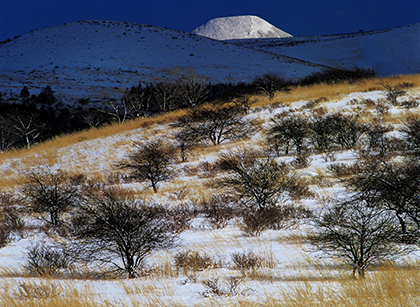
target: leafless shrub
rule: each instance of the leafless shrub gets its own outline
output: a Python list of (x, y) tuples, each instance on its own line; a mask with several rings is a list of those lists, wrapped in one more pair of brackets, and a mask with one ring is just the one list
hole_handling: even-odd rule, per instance
[(61, 270), (70, 268), (72, 262), (70, 258), (63, 249), (57, 246), (49, 245), (41, 243), (43, 244), (37, 244), (28, 248), (26, 265), (25, 263), (24, 268), (30, 275), (36, 276), (55, 276), (59, 275)]
[(188, 196), (189, 192), (187, 186), (182, 186), (177, 188), (171, 192), (170, 191), (170, 195), (171, 199), (182, 201)]
[(25, 224), (21, 216), (19, 204), (22, 200), (14, 194), (4, 192), (0, 192), (0, 248), (8, 244), (10, 240), (10, 235), (14, 232), (20, 233), (23, 229)]
[(301, 169), (309, 167), (311, 165), (312, 159), (309, 155), (305, 154), (299, 154), (301, 155), (297, 155), (291, 163), (292, 166), (297, 169)]
[(334, 183), (323, 175), (317, 175), (312, 177), (308, 183), (317, 185), (321, 187), (331, 187), (335, 184)]
[(289, 86), (292, 84), (279, 76), (273, 73), (268, 73), (261, 76), (257, 76), (250, 85), (253, 86), (264, 93), (270, 100), (274, 98), (275, 94), (280, 91), (287, 91)]
[(215, 296), (219, 297), (222, 296), (228, 296), (247, 295), (252, 293), (253, 291), (252, 289), (248, 288), (244, 290), (240, 291), (239, 286), (242, 282), (242, 278), (238, 277), (231, 276), (225, 281), (224, 285), (219, 283), (219, 278), (211, 278), (203, 281), (203, 285), (206, 287), (206, 291), (205, 291), (200, 294), (204, 297)]
[(185, 275), (187, 275), (189, 271), (196, 272), (220, 266), (220, 264), (214, 258), (210, 256), (205, 253), (200, 253), (189, 250), (187, 251), (180, 252), (174, 256), (174, 263), (177, 270), (182, 270)]
[(53, 171), (49, 169), (31, 171), (26, 174), (26, 182), (22, 190), (23, 193), (30, 203), (29, 212), (46, 213), (49, 215), (49, 219), (44, 219), (56, 227), (61, 221), (61, 215), (69, 210), (78, 201), (79, 197), (78, 189), (69, 180), (68, 174), (62, 171)]
[(396, 85), (392, 85), (388, 83), (386, 83), (382, 85), (382, 86), (385, 92), (386, 99), (393, 105), (396, 106), (398, 105), (398, 100), (397, 102), (398, 97), (405, 95), (406, 91), (402, 90), (408, 87), (405, 86), (409, 84), (403, 83), (401, 83)]
[(247, 120), (243, 117), (243, 113), (242, 109), (235, 106), (224, 106), (220, 107), (210, 106), (206, 106), (198, 108), (190, 109), (185, 116), (182, 116), (173, 126), (182, 129), (174, 135), (176, 140), (189, 144), (194, 144), (211, 142), (212, 144), (217, 145), (227, 140), (238, 139), (248, 137), (254, 133), (256, 129), (252, 120)]
[(71, 185), (78, 186), (83, 184), (86, 183), (87, 179), (87, 176), (85, 174), (81, 173), (75, 173), (77, 174), (69, 175), (69, 180)]
[(322, 155), (322, 159), (326, 162), (335, 162), (337, 158), (336, 153), (334, 152), (326, 152)]
[(200, 168), (202, 172), (202, 176), (205, 178), (214, 177), (219, 173), (223, 171), (223, 170), (218, 162), (212, 163), (211, 163), (207, 161), (204, 161), (199, 164), (199, 168)]
[(383, 153), (384, 153), (389, 146), (387, 146), (389, 142), (388, 143), (388, 139), (385, 134), (389, 132), (393, 129), (389, 126), (385, 126), (378, 124), (375, 125), (371, 126), (367, 131), (368, 140), (369, 148), (374, 149), (376, 149)]
[(251, 94), (250, 94), (244, 93), (246, 94), (239, 94), (237, 98), (233, 100), (233, 103), (239, 107), (241, 107), (244, 111), (245, 114), (249, 114), (248, 113), (251, 107), (257, 100), (258, 99), (252, 98)]
[(243, 271), (250, 270), (255, 270), (261, 267), (263, 262), (262, 258), (250, 250), (251, 251), (240, 253), (241, 252), (233, 253), (232, 253), (231, 257), (236, 269)]
[(34, 300), (32, 299), (43, 301), (49, 298), (57, 296), (59, 290), (56, 284), (50, 283), (44, 283), (36, 284), (34, 283), (20, 282), (17, 291), (14, 292), (15, 297), (20, 300)]
[(409, 98), (411, 99), (406, 100), (401, 102), (401, 106), (403, 106), (405, 108), (409, 109), (418, 107), (420, 103), (419, 104), (419, 100), (412, 97)]
[(403, 135), (403, 139), (407, 145), (409, 149), (414, 151), (416, 153), (420, 153), (420, 119), (418, 118), (413, 118), (408, 120), (400, 130), (401, 131)]
[(376, 104), (376, 109), (375, 107), (376, 112), (382, 116), (383, 116), (389, 113), (390, 107), (385, 104), (381, 101), (378, 101)]
[(184, 203), (184, 204), (181, 205), (174, 208), (168, 209), (168, 216), (170, 216), (172, 220), (172, 232), (176, 233), (180, 233), (190, 228), (191, 223), (193, 219), (197, 216), (197, 212), (196, 209), (191, 207)]
[(360, 123), (357, 116), (352, 116), (344, 115), (340, 113), (324, 115), (323, 117), (313, 117), (310, 128), (311, 132), (309, 136), (314, 146), (319, 152), (326, 151), (333, 149), (336, 147), (348, 149), (353, 148), (356, 144), (361, 136), (366, 132), (367, 126), (362, 123)]
[(267, 131), (267, 139), (269, 143), (276, 144), (277, 147), (284, 147), (286, 156), (289, 152), (289, 148), (294, 146), (297, 154), (301, 154), (304, 148), (304, 143), (307, 139), (309, 135), (309, 120), (301, 116), (292, 116), (285, 118), (281, 118), (277, 116), (276, 118), (272, 120), (272, 125)]
[(101, 190), (98, 194), (89, 195), (72, 217), (70, 242), (72, 255), (82, 262), (96, 262), (109, 268), (110, 271), (119, 272), (126, 275), (130, 278), (136, 277), (139, 271), (143, 267), (146, 257), (155, 250), (170, 247), (178, 235), (174, 232), (179, 229), (169, 211), (160, 205), (147, 203), (143, 201), (136, 200), (124, 191), (115, 189)]
[(172, 177), (173, 171), (171, 167), (171, 163), (174, 158), (174, 151), (173, 147), (165, 146), (159, 141), (152, 141), (154, 142), (142, 143), (138, 142), (134, 143), (136, 150), (128, 155), (127, 158), (117, 163), (117, 167), (121, 169), (128, 169), (132, 178), (143, 181), (149, 181), (151, 186), (156, 193), (157, 191), (159, 182), (166, 181)]
[(208, 201), (204, 201), (201, 205), (201, 210), (206, 218), (214, 228), (219, 229), (225, 227), (230, 220), (237, 216), (237, 200), (229, 195), (217, 194), (213, 194)]
[(367, 99), (362, 99), (360, 103), (365, 105), (367, 107), (375, 107), (376, 105), (375, 101), (369, 98), (365, 98)]
[(359, 170), (359, 166), (356, 164), (348, 165), (344, 163), (333, 163), (335, 164), (330, 164), (327, 168), (330, 173), (335, 177), (337, 178), (341, 178), (356, 174)]
[(324, 97), (322, 97), (312, 100), (308, 101), (306, 105), (303, 107), (310, 109), (312, 109), (318, 105), (319, 105), (319, 103), (328, 101), (328, 99)]
[(408, 158), (401, 161), (390, 159), (389, 157), (378, 155), (367, 154), (360, 159), (356, 164), (359, 171), (344, 180), (345, 185), (359, 198), (369, 202), (369, 203), (379, 210), (385, 210), (392, 213), (399, 221), (401, 228), (401, 233), (404, 237), (404, 242), (418, 242), (418, 232), (420, 228), (420, 207), (419, 203), (420, 191), (420, 164), (417, 157)]
[(299, 224), (304, 220), (312, 216), (312, 212), (302, 206), (288, 205), (281, 205), (283, 206), (271, 207), (254, 210), (245, 209), (239, 214), (243, 219), (243, 224), (239, 225), (241, 230), (248, 234), (257, 236), (261, 234), (261, 232), (267, 229), (273, 229), (278, 230), (293, 227)]
[(324, 211), (318, 216), (314, 218), (314, 225), (316, 230), (308, 236), (309, 242), (326, 254), (347, 262), (353, 268), (353, 277), (357, 273), (360, 278), (364, 278), (366, 269), (374, 262), (383, 261), (388, 258), (404, 252), (404, 248), (398, 245), (399, 239), (398, 222), (396, 218), (391, 215), (385, 210), (377, 208), (367, 201), (359, 200), (353, 200), (348, 202), (336, 202), (328, 206), (324, 206)]
[(290, 222), (294, 219), (288, 206), (277, 206), (278, 201), (281, 197), (297, 200), (305, 197), (311, 195), (307, 184), (293, 174), (289, 174), (290, 170), (286, 165), (277, 163), (274, 159), (265, 156), (260, 152), (244, 151), (234, 154), (226, 154), (221, 157), (220, 162), (221, 166), (230, 173), (223, 178), (219, 180), (219, 186), (224, 189), (228, 193), (241, 201), (239, 215), (243, 220), (243, 230), (250, 234), (259, 235), (264, 229), (275, 227), (281, 227), (280, 224), (286, 222), (290, 217)]

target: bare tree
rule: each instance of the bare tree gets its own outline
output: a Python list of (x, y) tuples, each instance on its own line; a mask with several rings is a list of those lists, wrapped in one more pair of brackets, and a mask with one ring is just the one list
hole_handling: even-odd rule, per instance
[(258, 99), (252, 98), (252, 95), (247, 93), (242, 93), (244, 94), (238, 94), (236, 98), (233, 99), (233, 103), (239, 107), (243, 108), (245, 114), (248, 114), (251, 107), (257, 100)]
[(209, 141), (215, 145), (220, 144), (226, 140), (243, 138), (252, 135), (256, 129), (254, 125), (256, 121), (244, 119), (242, 110), (238, 107), (226, 106), (218, 108), (210, 106), (199, 108), (195, 108), (188, 111), (186, 115), (180, 118), (173, 126), (182, 129), (176, 134), (175, 138), (179, 140), (184, 140), (193, 141), (196, 143)]
[(391, 102), (392, 105), (396, 106), (398, 103), (397, 99), (399, 99), (397, 98), (406, 94), (406, 91), (402, 90), (404, 89), (404, 84), (390, 85), (392, 84), (386, 83), (382, 85), (382, 86), (385, 92), (385, 95), (388, 101)]
[(98, 111), (102, 112), (108, 116), (112, 118), (112, 120), (116, 121), (120, 124), (123, 124), (130, 117), (129, 112), (129, 107), (126, 100), (122, 98), (118, 99), (110, 98), (108, 99), (107, 100), (107, 106), (105, 107), (99, 108)]
[(151, 101), (153, 105), (158, 113), (163, 113), (173, 111), (177, 109), (181, 106), (181, 100), (182, 90), (181, 86), (177, 83), (165, 82), (158, 82), (153, 85), (151, 91), (152, 91), (151, 96)]
[(258, 152), (245, 151), (234, 154), (226, 154), (221, 157), (219, 161), (221, 168), (229, 172), (227, 175), (219, 180), (219, 185), (226, 192), (241, 200), (242, 202), (242, 216), (247, 227), (246, 231), (253, 234), (258, 234), (269, 227), (274, 228), (286, 227), (296, 222), (298, 218), (301, 218), (310, 213), (303, 208), (295, 208), (292, 206), (285, 210), (285, 206), (279, 206), (278, 202), (281, 196), (284, 196), (283, 202), (289, 197), (295, 199), (299, 199), (304, 197), (309, 194), (308, 188), (294, 175), (289, 175), (289, 168), (284, 164), (280, 164), (270, 157), (267, 157)]
[(11, 127), (16, 136), (21, 139), (23, 145), (29, 149), (33, 143), (37, 140), (45, 127), (45, 124), (38, 120), (38, 115), (34, 113), (24, 111), (22, 112), (15, 110), (8, 114), (7, 116), (9, 119)]
[(144, 86), (140, 84), (136, 87), (132, 87), (128, 90), (125, 91), (123, 99), (125, 100), (129, 110), (130, 118), (135, 118), (139, 117), (143, 115), (151, 110), (151, 86), (149, 85)]
[(173, 232), (174, 228), (171, 216), (163, 207), (136, 200), (119, 190), (107, 190), (95, 195), (90, 195), (73, 217), (72, 230), (72, 242), (70, 250), (78, 259), (90, 262), (97, 261), (101, 264), (113, 267), (115, 271), (123, 272), (130, 278), (135, 278), (138, 274), (138, 270), (142, 267), (147, 256), (157, 249), (169, 247), (178, 235)]
[(290, 84), (290, 83), (286, 81), (275, 73), (268, 73), (261, 76), (257, 76), (253, 81), (251, 85), (255, 86), (258, 89), (265, 93), (270, 100), (274, 98), (275, 94), (280, 91), (285, 91)]
[(409, 119), (400, 130), (401, 131), (403, 135), (403, 139), (406, 143), (409, 149), (413, 150), (416, 154), (420, 154), (420, 119), (418, 118), (412, 118), (414, 119)]
[(320, 118), (314, 117), (310, 126), (311, 134), (310, 132), (310, 137), (315, 147), (320, 151), (328, 150), (334, 146), (348, 149), (353, 148), (364, 133), (369, 131), (368, 126), (358, 121), (358, 116), (344, 115), (340, 113), (329, 114)]
[(369, 146), (370, 148), (375, 150), (379, 150), (380, 153), (383, 154), (390, 149), (390, 144), (392, 139), (386, 135), (386, 134), (392, 130), (393, 129), (389, 126), (385, 126), (378, 124), (374, 124), (376, 125), (367, 126), (367, 131), (366, 131), (368, 138)]
[(199, 105), (206, 101), (208, 97), (209, 89), (209, 83), (208, 79), (204, 77), (199, 75), (193, 68), (176, 68), (171, 71), (174, 75), (175, 79), (175, 83), (179, 84), (180, 95), (184, 102), (183, 104), (188, 107), (194, 107)]
[[(374, 205), (378, 208), (392, 212), (398, 220), (401, 228), (401, 232), (407, 241), (417, 240), (417, 230), (420, 229), (420, 163), (415, 159), (407, 159), (402, 162), (387, 160), (386, 157), (381, 156), (367, 155), (362, 161), (358, 163), (356, 168), (357, 172), (343, 181), (352, 191), (356, 193), (358, 198), (369, 200), (369, 203)], [(413, 222), (416, 226), (413, 230), (411, 225)]]
[(78, 193), (77, 188), (70, 183), (68, 175), (62, 171), (58, 171), (54, 172), (49, 169), (43, 169), (45, 170), (31, 171), (26, 174), (26, 182), (22, 190), (23, 193), (30, 202), (29, 211), (40, 213), (49, 213), (49, 218), (48, 222), (55, 226), (59, 225), (61, 215), (75, 205), (75, 204), (78, 199)]
[(21, 198), (12, 193), (0, 192), (0, 248), (6, 245), (10, 240), (10, 236), (14, 231), (19, 232), (22, 230), (25, 224), (21, 216), (20, 211), (19, 205), (21, 202)]
[(291, 116), (286, 118), (277, 117), (271, 121), (273, 122), (267, 133), (267, 139), (269, 143), (274, 144), (281, 147), (285, 145), (285, 154), (287, 155), (289, 152), (290, 142), (295, 147), (297, 155), (303, 151), (304, 141), (309, 137), (309, 122), (306, 118), (299, 116)]
[(308, 237), (310, 243), (320, 250), (330, 255), (346, 262), (352, 267), (354, 277), (357, 273), (359, 278), (364, 278), (366, 269), (372, 264), (389, 258), (408, 250), (399, 245), (399, 235), (398, 222), (395, 217), (389, 214), (389, 210), (379, 209), (362, 200), (355, 200), (348, 202), (336, 202), (331, 205), (326, 206), (319, 216), (313, 219), (315, 229)]
[(0, 114), (0, 152), (2, 152), (12, 148), (18, 141), (19, 139), (14, 130), (10, 118), (6, 115), (4, 115)]
[(159, 182), (166, 181), (172, 177), (173, 171), (170, 165), (174, 158), (174, 149), (171, 147), (165, 146), (159, 141), (152, 141), (154, 142), (142, 143), (137, 142), (133, 144), (137, 149), (137, 150), (129, 154), (125, 160), (120, 161), (117, 165), (118, 168), (123, 169), (128, 169), (132, 178), (143, 181), (148, 180), (155, 193), (157, 191)]

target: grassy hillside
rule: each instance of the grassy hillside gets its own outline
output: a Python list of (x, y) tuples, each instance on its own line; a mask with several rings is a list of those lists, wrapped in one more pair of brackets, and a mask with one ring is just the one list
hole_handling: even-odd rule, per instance
[[(219, 180), (227, 174), (226, 165), (220, 162), (223, 155), (252, 150), (262, 152), (280, 164), (285, 163), (299, 181), (297, 197), (290, 196), (297, 190), (281, 195), (276, 201), (282, 205), (292, 204), (315, 212), (345, 190), (343, 183), (331, 172), (332, 166), (351, 165), (366, 151), (373, 151), (366, 130), (352, 147), (338, 146), (322, 151), (311, 142), (305, 143), (300, 154), (290, 142), (290, 149), (286, 154), (286, 144), (276, 148), (267, 142), (267, 133), (274, 122), (299, 116), (312, 120), (331, 114), (339, 114), (353, 118), (370, 129), (375, 125), (388, 128), (386, 134), (390, 141), (401, 138), (401, 128), (411, 119), (420, 117), (420, 74), (386, 78), (378, 78), (348, 83), (326, 84), (298, 87), (279, 93), (271, 100), (264, 96), (251, 97), (254, 103), (249, 111), (241, 116), (255, 127), (256, 131), (244, 138), (228, 140), (216, 145), (209, 142), (198, 143), (187, 154), (185, 162), (181, 158), (179, 145), (173, 137), (182, 129), (172, 125), (190, 113), (186, 110), (150, 117), (58, 137), (30, 148), (0, 154), (0, 185), (2, 192), (20, 192), (29, 172), (44, 169), (64, 171), (83, 188), (108, 187), (119, 187), (131, 197), (175, 208), (190, 218), (180, 232), (179, 242), (174, 248), (154, 251), (148, 258), (138, 278), (126, 280), (115, 274), (101, 275), (102, 271), (96, 267), (88, 266), (72, 268), (51, 276), (36, 276), (23, 267), (27, 260), (28, 247), (38, 242), (65, 242), (61, 230), (47, 225), (41, 213), (23, 213), (26, 225), (12, 236), (11, 242), (0, 250), (0, 288), (0, 305), (11, 306), (116, 306), (374, 306), (417, 306), (420, 302), (418, 293), (419, 279), (418, 252), (377, 264), (369, 268), (366, 279), (353, 279), (348, 265), (338, 260), (313, 251), (307, 240), (307, 235), (312, 226), (308, 219), (282, 227), (264, 229), (258, 237), (246, 232), (243, 217), (239, 215), (216, 227), (212, 220), (217, 214), (208, 212), (214, 195), (223, 195)], [(136, 150), (134, 143), (143, 144), (157, 140), (175, 146), (172, 163), (173, 176), (170, 180), (159, 182), (156, 194), (150, 187), (148, 182), (128, 179), (127, 170), (118, 168), (118, 164)], [(259, 265), (242, 268), (238, 264), (238, 258), (252, 260)], [(390, 89), (400, 91), (395, 103), (390, 101)], [(397, 148), (392, 155), (399, 160), (404, 152)], [(221, 107), (207, 106), (208, 110)]]

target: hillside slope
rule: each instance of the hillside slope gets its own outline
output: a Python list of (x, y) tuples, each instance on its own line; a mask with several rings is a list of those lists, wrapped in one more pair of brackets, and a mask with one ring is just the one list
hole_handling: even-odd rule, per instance
[(103, 96), (113, 88), (123, 89), (135, 85), (139, 82), (149, 82), (157, 78), (165, 78), (169, 76), (168, 70), (178, 67), (193, 67), (196, 72), (209, 78), (212, 83), (247, 81), (258, 75), (273, 71), (282, 72), (285, 78), (296, 79), (320, 70), (321, 66), (278, 55), (242, 47), (183, 32), (135, 23), (104, 21), (82, 21), (34, 31), (8, 43), (0, 45), (0, 92), (19, 92), (25, 84), (31, 90), (49, 85), (56, 91), (57, 95), (73, 98)]
[[(254, 96), (255, 104), (243, 118), (250, 120), (256, 119), (262, 129), (244, 139), (231, 139), (220, 145), (202, 144), (194, 148), (185, 162), (177, 154), (171, 165), (174, 177), (159, 184), (159, 191), (154, 194), (147, 181), (128, 180), (127, 171), (116, 168), (116, 162), (125, 158), (135, 149), (133, 142), (161, 141), (169, 145), (178, 128), (170, 124), (183, 113), (168, 113), (155, 118), (149, 117), (60, 137), (30, 149), (0, 155), (0, 185), (3, 191), (20, 191), (26, 172), (42, 169), (56, 170), (60, 169), (69, 173), (81, 190), (98, 188), (102, 191), (111, 187), (124, 189), (135, 199), (176, 208), (185, 216), (188, 227), (181, 232), (175, 246), (153, 251), (145, 260), (137, 278), (123, 279), (117, 275), (106, 275), (94, 261), (82, 265), (76, 262), (70, 269), (65, 268), (57, 274), (63, 275), (31, 276), (26, 266), (31, 248), (45, 244), (51, 247), (53, 242), (65, 243), (68, 237), (61, 237), (63, 227), (56, 230), (46, 224), (42, 216), (24, 213), (27, 226), (23, 233), (16, 233), (8, 244), (0, 250), (0, 301), (1, 306), (165, 306), (298, 306), (296, 302), (304, 301), (309, 306), (366, 306), (365, 302), (377, 302), (379, 297), (383, 306), (397, 306), (396, 302), (404, 302), (406, 306), (419, 306), (420, 297), (417, 285), (420, 273), (417, 260), (420, 255), (418, 247), (407, 258), (403, 253), (387, 266), (374, 266), (365, 280), (358, 281), (351, 277), (351, 266), (325, 253), (315, 253), (313, 247), (307, 244), (306, 237), (314, 228), (313, 220), (302, 220), (302, 225), (284, 229), (266, 229), (257, 237), (244, 232), (242, 217), (229, 217), (230, 203), (215, 203), (212, 215), (205, 213), (203, 205), (210, 204), (211, 196), (223, 194), (216, 180), (230, 175), (217, 162), (223, 154), (247, 150), (265, 150), (266, 131), (281, 118), (304, 116), (320, 118), (331, 114), (358, 115), (361, 123), (390, 127), (385, 137), (399, 138), (402, 125), (409, 117), (420, 115), (420, 105), (412, 103), (410, 108), (402, 102), (420, 100), (420, 75), (366, 80), (351, 83), (321, 84), (309, 87), (297, 87), (286, 93), (280, 93), (270, 101), (264, 96)], [(365, 155), (376, 150), (370, 147), (368, 135), (364, 134), (352, 149), (334, 146), (325, 151), (318, 151), (308, 138), (305, 143), (304, 163), (297, 163), (298, 156), (293, 145), (289, 153), (285, 153), (286, 143), (276, 152), (266, 151), (267, 156), (290, 166), (297, 178), (302, 178), (313, 193), (298, 201), (283, 195), (275, 200), (280, 207), (291, 203), (316, 211), (322, 206), (326, 207), (340, 196), (348, 196), (342, 182), (331, 176), (331, 166), (350, 165), (360, 159), (357, 149), (363, 149)], [(404, 95), (398, 97), (398, 106), (385, 99), (387, 92), (381, 87), (385, 82), (395, 86), (400, 83), (411, 84)], [(400, 146), (389, 146), (387, 154), (403, 159)], [(217, 228), (210, 218), (216, 215), (229, 218)], [(258, 261), (258, 266), (238, 266), (248, 260)], [(390, 269), (390, 277), (385, 279), (382, 274)], [(238, 262), (236, 255), (242, 256), (242, 262)], [(407, 280), (406, 272), (411, 272), (411, 278)], [(224, 292), (230, 285), (233, 292)], [(381, 287), (373, 282), (379, 278)], [(351, 293), (346, 286), (354, 287)], [(186, 258), (194, 261), (178, 261)], [(113, 255), (107, 252), (106, 259)], [(376, 223), (371, 227), (382, 227)], [(366, 288), (375, 289), (367, 293)]]
[(262, 38), (276, 38), (291, 37), (291, 35), (277, 28), (261, 18), (256, 16), (233, 16), (231, 17), (225, 17), (212, 19), (206, 23), (195, 29), (190, 33), (219, 40), (239, 39)]
[(398, 74), (415, 74), (420, 72), (420, 23), (407, 26), (390, 29), (339, 35), (317, 36), (274, 39), (235, 40), (229, 42), (250, 48), (288, 56), (292, 56), (307, 61), (339, 68), (349, 69), (356, 67), (373, 69), (377, 72), (379, 76), (386, 76)]

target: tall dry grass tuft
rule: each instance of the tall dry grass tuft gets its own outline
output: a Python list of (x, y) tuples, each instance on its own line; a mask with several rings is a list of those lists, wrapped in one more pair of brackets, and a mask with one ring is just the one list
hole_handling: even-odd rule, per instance
[(314, 285), (314, 283), (305, 282), (300, 285), (295, 287), (292, 291), (288, 290), (282, 290), (283, 300), (268, 299), (264, 306), (293, 306), (297, 307), (306, 306), (316, 306), (331, 307), (340, 306), (344, 307), (363, 306), (379, 306), (383, 307), (406, 306), (420, 306), (420, 292), (418, 291), (420, 284), (420, 270), (417, 268), (396, 268), (390, 267), (383, 270), (370, 273), (368, 277), (364, 280), (346, 279), (331, 283), (324, 282)]
[(0, 306), (15, 307), (93, 307), (98, 307), (109, 306), (106, 302), (100, 303), (94, 297), (95, 295), (88, 286), (78, 288), (73, 285), (55, 282), (48, 280), (38, 281), (40, 280), (30, 280), (28, 281), (3, 281), (0, 285)]

